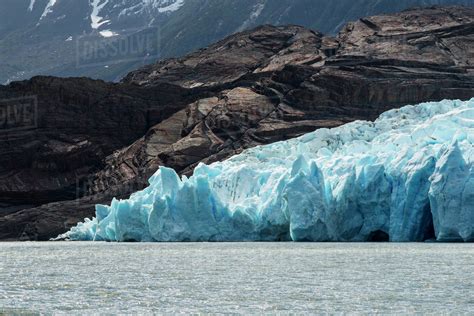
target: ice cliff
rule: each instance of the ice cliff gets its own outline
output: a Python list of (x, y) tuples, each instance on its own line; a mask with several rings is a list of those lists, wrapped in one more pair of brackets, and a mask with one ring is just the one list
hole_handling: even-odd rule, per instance
[(388, 238), (392, 241), (421, 241), (435, 238), (440, 241), (474, 241), (474, 98), (467, 102), (447, 101), (409, 106), (384, 113), (374, 122), (358, 121), (333, 129), (321, 129), (296, 139), (251, 149), (226, 161), (197, 167), (193, 176), (180, 178), (173, 170), (162, 167), (149, 181), (149, 187), (132, 195), (128, 200), (113, 200), (110, 206), (97, 205), (96, 218), (79, 224), (61, 237), (75, 240), (142, 241), (365, 241)]

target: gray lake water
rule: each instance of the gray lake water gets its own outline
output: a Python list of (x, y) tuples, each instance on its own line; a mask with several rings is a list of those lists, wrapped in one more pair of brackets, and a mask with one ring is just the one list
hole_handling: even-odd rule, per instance
[(76, 314), (103, 313), (107, 314), (124, 313), (253, 313), (330, 313), (359, 312), (384, 313), (474, 313), (474, 246), (467, 244), (328, 244), (266, 243), (184, 244), (122, 244), (100, 243), (66, 243), (0, 243), (0, 314), (59, 313)]

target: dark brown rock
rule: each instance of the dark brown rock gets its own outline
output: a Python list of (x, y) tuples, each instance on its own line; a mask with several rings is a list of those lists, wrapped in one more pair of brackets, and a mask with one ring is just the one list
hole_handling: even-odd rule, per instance
[(26, 130), (0, 130), (0, 203), (39, 205), (60, 200), (76, 198), (77, 182), (105, 166), (104, 158), (115, 151), (128, 145), (144, 134), (151, 127), (169, 115), (184, 107), (190, 101), (182, 88), (169, 85), (163, 88), (153, 89), (139, 88), (132, 86), (113, 84), (85, 79), (66, 79), (38, 77), (29, 81), (14, 83), (6, 87), (0, 87), (0, 100), (33, 96), (37, 102), (37, 109), (34, 113), (37, 127)]
[(171, 83), (187, 88), (202, 88), (217, 87), (240, 80), (246, 75), (256, 72), (272, 71), (280, 69), (286, 64), (311, 62), (315, 59), (320, 59), (322, 53), (319, 49), (322, 35), (298, 26), (275, 27), (271, 26), (262, 26), (254, 30), (236, 34), (206, 48), (202, 49), (183, 58), (165, 60), (132, 72), (124, 78), (124, 83), (132, 83), (142, 86), (148, 86), (163, 83)]

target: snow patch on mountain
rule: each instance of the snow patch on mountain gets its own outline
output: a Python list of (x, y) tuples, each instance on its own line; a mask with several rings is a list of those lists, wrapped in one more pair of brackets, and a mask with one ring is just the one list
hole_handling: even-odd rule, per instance
[[(40, 18), (40, 21), (44, 18), (49, 14), (53, 12), (53, 6), (56, 4), (57, 0), (49, 0), (49, 1), (46, 6)], [(33, 0), (33, 4), (34, 6), (34, 2)]]
[(103, 20), (104, 18), (100, 16), (99, 15), (101, 10), (106, 6), (109, 1), (110, 0), (92, 0), (91, 4), (92, 8), (92, 11), (90, 16), (91, 20), (91, 25), (92, 29), (97, 29), (104, 24), (110, 22), (110, 20)]
[(119, 35), (119, 34), (110, 30), (104, 30), (99, 32), (101, 36), (106, 38), (113, 37)]
[(33, 10), (35, 2), (35, 0), (30, 0), (30, 3), (28, 9), (30, 12)]
[[(179, 10), (184, 4), (184, 0), (177, 0), (174, 2), (169, 4), (169, 5), (162, 7), (158, 7), (158, 11), (161, 13), (169, 12), (173, 12)], [(160, 2), (159, 0), (158, 2)]]
[(127, 16), (139, 14), (145, 12), (170, 13), (179, 10), (184, 4), (186, 0), (143, 0), (133, 6), (129, 6), (125, 8), (120, 12), (119, 16)]
[(255, 22), (261, 14), (264, 9), (266, 5), (267, 0), (261, 0), (260, 2), (256, 3), (253, 7), (252, 11), (250, 14), (249, 18), (240, 26), (238, 30), (239, 32), (245, 30)]

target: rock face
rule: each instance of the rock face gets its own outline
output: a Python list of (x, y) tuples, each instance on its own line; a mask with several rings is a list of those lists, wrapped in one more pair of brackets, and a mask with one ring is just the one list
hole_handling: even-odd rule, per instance
[[(62, 198), (75, 198), (76, 180), (86, 176), (103, 163), (103, 158), (139, 138), (152, 126), (183, 107), (188, 103), (184, 89), (167, 87), (155, 89), (140, 89), (132, 86), (108, 84), (103, 82), (86, 79), (66, 79), (38, 77), (26, 82), (19, 82), (0, 88), (0, 98), (5, 101), (14, 98), (20, 99), (35, 96), (37, 110), (30, 114), (35, 116), (36, 126), (25, 131), (14, 128), (1, 130), (2, 149), (0, 153), (0, 170), (2, 177), (0, 184), (1, 203), (20, 200), (26, 204), (35, 204), (56, 201)], [(3, 104), (4, 115), (8, 108)], [(171, 104), (173, 108), (166, 108), (166, 104)]]
[(26, 131), (13, 129), (1, 135), (0, 162), (0, 239), (48, 239), (67, 229), (85, 217), (94, 215), (94, 204), (108, 202), (114, 196), (121, 198), (144, 187), (149, 176), (163, 165), (189, 176), (197, 164), (223, 160), (247, 148), (295, 137), (323, 127), (334, 127), (359, 119), (372, 120), (386, 110), (408, 104), (447, 99), (469, 99), (474, 96), (474, 9), (458, 7), (435, 7), (408, 11), (396, 15), (365, 18), (349, 24), (334, 38), (296, 26), (277, 27), (266, 26), (234, 35), (209, 47), (182, 58), (163, 61), (132, 72), (119, 85), (84, 79), (62, 79), (43, 77), (0, 87), (1, 100), (34, 95), (38, 104), (37, 127)]

